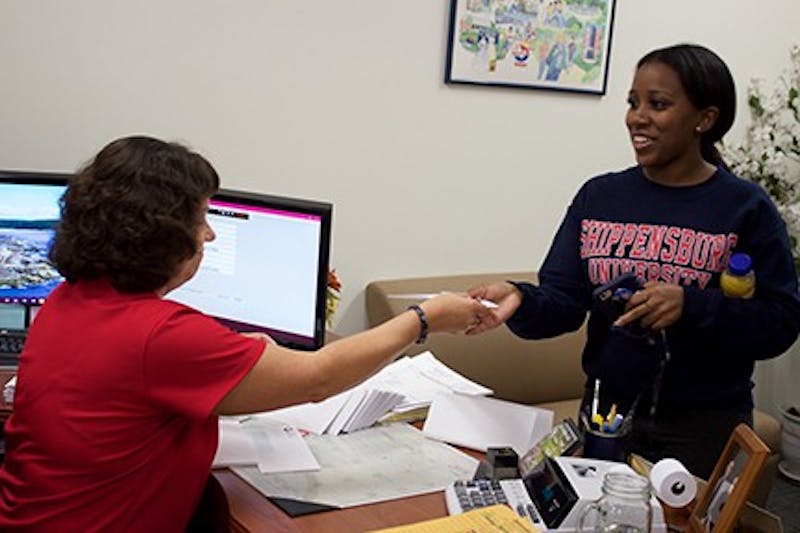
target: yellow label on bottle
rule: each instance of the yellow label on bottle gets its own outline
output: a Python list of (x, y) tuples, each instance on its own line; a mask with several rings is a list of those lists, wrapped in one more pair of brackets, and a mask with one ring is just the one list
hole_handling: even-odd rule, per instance
[(755, 280), (753, 276), (734, 276), (727, 272), (723, 272), (720, 281), (720, 285), (725, 295), (729, 297), (747, 299), (753, 297), (755, 290)]

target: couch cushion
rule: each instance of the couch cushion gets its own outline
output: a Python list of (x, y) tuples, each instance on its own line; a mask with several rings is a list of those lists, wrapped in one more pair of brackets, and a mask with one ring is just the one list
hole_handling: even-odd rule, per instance
[(574, 399), (555, 402), (548, 402), (537, 404), (536, 407), (553, 411), (554, 415), (553, 424), (554, 426), (567, 418), (570, 418), (578, 424), (578, 416), (581, 400), (579, 399)]

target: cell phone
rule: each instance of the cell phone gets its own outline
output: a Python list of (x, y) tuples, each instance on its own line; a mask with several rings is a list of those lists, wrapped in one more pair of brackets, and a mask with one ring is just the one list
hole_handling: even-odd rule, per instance
[(634, 273), (625, 273), (597, 288), (593, 292), (593, 298), (598, 310), (604, 314), (608, 319), (612, 323), (624, 313), (627, 302), (635, 291), (644, 288)]

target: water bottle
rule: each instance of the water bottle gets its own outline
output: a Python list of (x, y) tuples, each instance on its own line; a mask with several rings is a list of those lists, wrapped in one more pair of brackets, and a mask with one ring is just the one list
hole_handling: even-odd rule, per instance
[(729, 297), (734, 298), (742, 298), (747, 299), (753, 297), (755, 290), (755, 274), (752, 268), (752, 261), (749, 255), (745, 253), (733, 253), (729, 259), (727, 269), (721, 274), (720, 285), (724, 294)]
[(602, 488), (602, 497), (585, 508), (580, 518), (578, 532), (592, 531), (598, 533), (650, 533), (652, 518), (650, 483), (648, 479), (637, 474), (610, 472), (604, 476)]

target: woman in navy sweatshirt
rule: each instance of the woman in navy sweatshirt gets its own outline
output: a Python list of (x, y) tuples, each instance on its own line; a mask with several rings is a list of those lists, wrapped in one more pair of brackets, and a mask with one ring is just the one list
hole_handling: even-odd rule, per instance
[[(511, 282), (475, 287), (470, 294), (497, 302), (500, 306), (471, 333), (489, 330), (505, 322), (517, 336), (533, 339), (551, 337), (580, 328), (589, 311), (588, 337), (581, 360), (588, 379), (584, 406), (589, 403), (595, 380), (600, 382), (600, 411), (605, 414), (615, 402), (621, 412), (634, 411), (630, 449), (653, 461), (666, 457), (677, 458), (696, 475), (708, 478), (733, 428), (742, 422), (752, 425), (752, 376), (755, 361), (775, 357), (786, 351), (797, 338), (800, 327), (800, 303), (796, 273), (785, 224), (763, 188), (730, 173), (715, 146), (733, 124), (737, 99), (733, 79), (725, 63), (713, 52), (701, 46), (682, 44), (652, 51), (639, 60), (628, 96), (626, 120), (637, 166), (589, 179), (573, 198), (539, 273), (539, 285)], [(758, 284), (753, 299), (726, 298), (720, 288), (720, 276), (732, 252), (744, 252), (751, 256)], [(636, 275), (643, 287), (630, 296), (623, 315), (615, 321), (598, 311), (592, 296), (594, 289), (629, 271)], [(636, 335), (636, 326), (643, 326), (648, 334)]]

